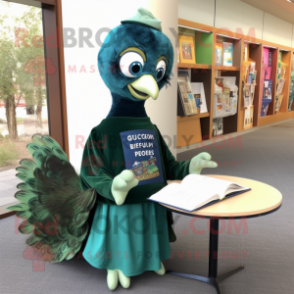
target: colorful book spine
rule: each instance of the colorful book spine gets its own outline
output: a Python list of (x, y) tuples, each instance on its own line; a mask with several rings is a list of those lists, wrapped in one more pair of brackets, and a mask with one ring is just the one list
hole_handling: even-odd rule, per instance
[(216, 50), (215, 55), (216, 53), (215, 60), (215, 64), (218, 65), (222, 65), (223, 63), (223, 44), (221, 43), (216, 43)]
[(267, 48), (263, 48), (263, 64), (268, 66), (269, 64), (269, 49)]
[(223, 65), (226, 66), (233, 66), (233, 43), (223, 42)]

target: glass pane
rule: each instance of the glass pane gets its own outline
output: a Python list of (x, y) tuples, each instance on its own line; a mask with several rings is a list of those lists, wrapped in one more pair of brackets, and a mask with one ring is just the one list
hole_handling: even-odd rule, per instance
[[(31, 140), (32, 135), (36, 133), (49, 134), (45, 64), (43, 36), (42, 12), (41, 8), (8, 2), (0, 0), (0, 173), (0, 197), (13, 196), (12, 187), (15, 187), (14, 183), (10, 184), (6, 174), (9, 169), (13, 169), (17, 166), (20, 159), (31, 157), (26, 148), (26, 146)], [(1, 179), (6, 179), (4, 183)]]

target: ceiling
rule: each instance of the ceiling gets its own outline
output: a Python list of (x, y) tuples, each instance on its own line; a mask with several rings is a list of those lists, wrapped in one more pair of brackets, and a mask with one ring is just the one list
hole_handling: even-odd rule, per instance
[(294, 3), (289, 2), (286, 0), (241, 0), (241, 1), (246, 3), (259, 9), (277, 17), (286, 21), (290, 23), (294, 24)]

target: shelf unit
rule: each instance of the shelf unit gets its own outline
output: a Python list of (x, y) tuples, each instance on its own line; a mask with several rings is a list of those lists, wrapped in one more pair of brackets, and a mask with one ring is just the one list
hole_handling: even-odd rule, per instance
[[(248, 43), (249, 59), (255, 62), (257, 71), (255, 92), (254, 105), (253, 127), (260, 126), (292, 118), (294, 118), (294, 102), (291, 111), (288, 111), (289, 96), (291, 80), (291, 66), (294, 55), (294, 48), (288, 47), (247, 36), (235, 33), (183, 19), (179, 19), (179, 34), (185, 34), (194, 35), (195, 39), (195, 48), (196, 64), (178, 63), (178, 69), (185, 69), (189, 71), (191, 82), (203, 82), (208, 110), (208, 113), (184, 117), (177, 116), (178, 131), (177, 129), (177, 147), (183, 147), (197, 143), (206, 140), (212, 139), (213, 127), (214, 91), (214, 81), (216, 76), (235, 76), (238, 89), (238, 107), (235, 115), (224, 118), (224, 135), (244, 130), (244, 117), (246, 108), (243, 104), (242, 81), (244, 78), (245, 63), (243, 57), (244, 44)], [(271, 48), (272, 54), (272, 69), (271, 78), (273, 82), (272, 97), (273, 99), (269, 107), (268, 115), (264, 117), (260, 117), (261, 109), (261, 104), (263, 93), (263, 83), (261, 75), (263, 66), (263, 47)], [(233, 43), (233, 67), (215, 65), (215, 55), (216, 43), (227, 41)], [(279, 52), (282, 52), (282, 63), (286, 65), (285, 85), (282, 93), (284, 96), (279, 112), (275, 113), (275, 98), (277, 81), (278, 65), (278, 60)]]

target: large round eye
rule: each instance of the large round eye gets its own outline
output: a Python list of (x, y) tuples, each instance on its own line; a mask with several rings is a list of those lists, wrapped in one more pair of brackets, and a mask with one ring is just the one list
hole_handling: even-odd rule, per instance
[(160, 60), (158, 64), (157, 63), (156, 71), (157, 69), (156, 79), (158, 83), (164, 76), (166, 71), (166, 62), (164, 60)]
[(144, 64), (144, 61), (141, 55), (137, 53), (133, 52), (127, 52), (121, 57), (120, 62), (120, 67), (121, 71), (125, 76), (130, 77), (134, 77), (138, 76), (142, 72)]

